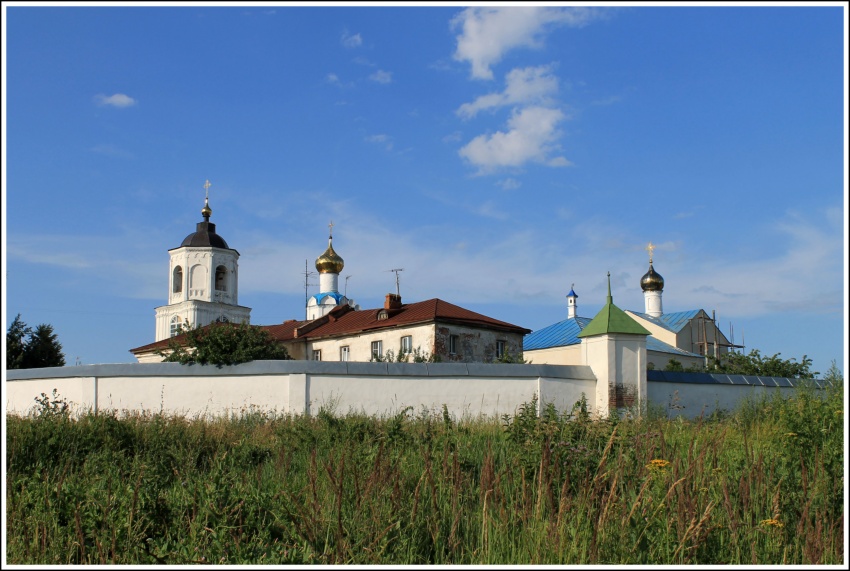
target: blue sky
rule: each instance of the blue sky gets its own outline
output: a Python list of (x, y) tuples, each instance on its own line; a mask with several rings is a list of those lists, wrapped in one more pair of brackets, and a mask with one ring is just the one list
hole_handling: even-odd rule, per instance
[(169, 249), (177, 247), (199, 220), (207, 178), (216, 230), (240, 253), (239, 302), (252, 308), (252, 324), (271, 324), (304, 317), (304, 271), (326, 247), (329, 220), (334, 222), (334, 247), (346, 262), (339, 281), (363, 308), (379, 307), (396, 285), (392, 268), (401, 268), (401, 294), (406, 303), (435, 297), (535, 330), (566, 318), (566, 294), (575, 283), (579, 315), (593, 317), (605, 301), (606, 272), (611, 272), (613, 300), (622, 309), (644, 310), (639, 280), (648, 268), (647, 242), (655, 243), (654, 268), (665, 278), (664, 311), (715, 310), (721, 329), (766, 354), (814, 358), (814, 369), (825, 372), (834, 358), (843, 371), (847, 357), (847, 147), (846, 8), (839, 4), (816, 7), (767, 6), (479, 7), (223, 5), (78, 7), (19, 6), (4, 4), (4, 317), (7, 328), (18, 312), (27, 324), (52, 323), (70, 363), (133, 362), (129, 349), (154, 341), (154, 308), (166, 302)]

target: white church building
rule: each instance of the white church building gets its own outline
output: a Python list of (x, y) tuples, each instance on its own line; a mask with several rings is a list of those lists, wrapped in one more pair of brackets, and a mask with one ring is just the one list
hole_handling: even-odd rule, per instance
[(168, 250), (170, 255), (167, 304), (156, 308), (156, 341), (166, 340), (180, 332), (183, 324), (204, 326), (214, 322), (250, 323), (250, 308), (238, 305), (238, 251), (229, 247), (224, 238), (216, 232), (216, 225), (210, 222), (211, 212), (208, 191), (210, 184), (207, 180), (205, 186), (207, 193), (204, 206), (201, 211), (204, 220), (196, 224), (196, 231), (186, 236), (179, 247)]
[[(652, 254), (654, 247), (651, 242), (647, 248), (649, 252), (649, 268), (640, 281), (645, 303), (644, 311), (624, 310), (626, 314), (647, 331), (646, 346), (648, 369), (663, 370), (671, 360), (677, 361), (685, 368), (692, 366), (701, 367), (705, 365), (708, 356), (719, 357), (735, 347), (719, 329), (714, 318), (709, 316), (704, 309), (694, 309), (670, 313), (663, 313), (662, 296), (665, 283), (663, 277), (654, 269)], [(592, 318), (578, 316), (578, 297), (573, 286), (567, 296), (567, 318), (527, 335), (523, 342), (523, 352), (526, 359), (534, 363), (570, 365), (583, 364), (585, 360), (582, 347), (582, 335)]]

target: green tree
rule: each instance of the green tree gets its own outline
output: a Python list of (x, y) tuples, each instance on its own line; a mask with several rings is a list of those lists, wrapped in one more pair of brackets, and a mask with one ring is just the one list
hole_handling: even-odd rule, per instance
[(24, 369), (48, 367), (60, 367), (65, 365), (65, 359), (62, 350), (62, 346), (52, 326), (48, 324), (40, 324), (33, 330), (22, 321), (19, 313), (7, 331), (6, 345), (7, 353), (6, 369)]
[(673, 358), (671, 358), (666, 365), (663, 370), (673, 372), (683, 372), (684, 368), (681, 363), (681, 362)]
[(274, 339), (268, 331), (260, 327), (247, 324), (216, 323), (206, 326), (193, 328), (184, 324), (180, 335), (171, 338), (167, 348), (156, 352), (164, 358), (164, 362), (178, 362), (184, 364), (213, 364), (218, 366), (231, 365), (257, 360), (288, 360), (290, 357), (286, 348)]
[(26, 342), (26, 338), (33, 332), (21, 319), (21, 315), (18, 314), (7, 331), (6, 344), (6, 368), (9, 370), (22, 368), (23, 359)]
[(748, 354), (731, 352), (716, 359), (709, 357), (709, 364), (706, 370), (710, 372), (716, 372), (732, 374), (794, 378), (815, 378), (820, 373), (810, 370), (813, 361), (804, 354), (799, 364), (795, 358), (785, 359), (780, 358), (780, 352), (768, 357), (762, 356), (759, 350), (755, 349)]
[(823, 380), (832, 384), (836, 386), (844, 386), (844, 375), (838, 367), (836, 361), (833, 359), (830, 366), (823, 379)]

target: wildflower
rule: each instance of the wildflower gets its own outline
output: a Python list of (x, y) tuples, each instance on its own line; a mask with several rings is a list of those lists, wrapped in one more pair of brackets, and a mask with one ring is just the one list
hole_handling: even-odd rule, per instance
[(761, 520), (760, 525), (767, 527), (775, 527), (780, 528), (784, 527), (785, 524), (774, 518), (769, 519)]
[(797, 433), (793, 432), (790, 432), (786, 433), (786, 436), (792, 437), (796, 437), (797, 435)]
[(661, 459), (653, 459), (650, 463), (645, 466), (651, 470), (656, 469), (663, 469), (667, 467), (670, 463), (668, 461)]

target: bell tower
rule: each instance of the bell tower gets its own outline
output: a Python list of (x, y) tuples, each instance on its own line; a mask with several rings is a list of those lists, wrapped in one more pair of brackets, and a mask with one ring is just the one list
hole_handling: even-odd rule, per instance
[(190, 327), (204, 326), (217, 321), (221, 322), (250, 323), (250, 308), (238, 305), (238, 252), (228, 246), (223, 237), (217, 234), (215, 224), (210, 222), (212, 211), (209, 205), (209, 188), (212, 184), (207, 180), (204, 185), (205, 191), (205, 203), (201, 211), (203, 221), (196, 224), (196, 231), (188, 235), (179, 247), (169, 250), (168, 304), (156, 308), (156, 342), (178, 334), (182, 324), (187, 323)]

